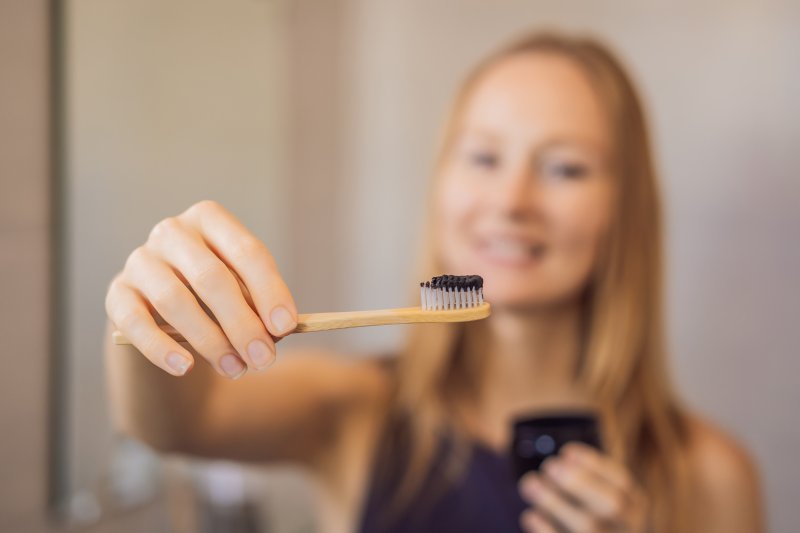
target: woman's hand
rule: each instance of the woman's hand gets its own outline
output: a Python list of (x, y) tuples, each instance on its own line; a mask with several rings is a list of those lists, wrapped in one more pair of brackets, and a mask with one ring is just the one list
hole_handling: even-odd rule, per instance
[[(145, 244), (135, 249), (128, 258), (122, 272), (111, 282), (106, 299), (106, 310), (111, 321), (152, 363), (173, 375), (182, 376), (194, 365), (194, 359), (189, 351), (162, 331), (157, 324), (158, 315), (171, 325), (222, 375), (234, 379), (244, 374), (247, 369), (264, 369), (275, 360), (275, 338), (282, 336), (296, 328), (297, 312), (292, 295), (278, 272), (275, 262), (266, 246), (253, 235), (231, 214), (214, 201), (202, 201), (177, 216), (164, 219), (153, 228)], [(213, 320), (204, 309), (204, 305), (213, 315)]]
[(647, 516), (647, 504), (645, 494), (635, 482), (627, 468), (606, 455), (587, 445), (575, 442), (564, 445), (558, 455), (547, 459), (542, 466), (542, 473), (531, 472), (523, 477), (519, 486), (522, 497), (534, 506), (532, 510), (525, 511), (521, 517), (522, 528), (527, 532), (548, 533), (560, 531), (576, 532), (644, 532)]

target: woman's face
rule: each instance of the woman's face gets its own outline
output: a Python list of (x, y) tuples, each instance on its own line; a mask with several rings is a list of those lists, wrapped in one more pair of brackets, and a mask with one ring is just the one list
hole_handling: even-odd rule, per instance
[(485, 281), (485, 294), (494, 306), (532, 308), (568, 302), (580, 294), (592, 273), (611, 213), (612, 178), (609, 174), (610, 130), (606, 113), (581, 69), (567, 58), (547, 53), (526, 53), (505, 58), (490, 68), (475, 85), (458, 119), (455, 138), (445, 158), (435, 195), (438, 238), (446, 271), (456, 274), (481, 274)]

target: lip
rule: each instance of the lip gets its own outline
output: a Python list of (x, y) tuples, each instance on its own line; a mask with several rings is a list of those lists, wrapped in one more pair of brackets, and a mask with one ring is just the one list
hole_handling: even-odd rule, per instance
[[(483, 261), (496, 266), (506, 268), (528, 268), (540, 263), (546, 250), (545, 246), (541, 241), (529, 238), (521, 238), (516, 236), (500, 235), (491, 235), (475, 239), (473, 248), (480, 259)], [(489, 244), (493, 239), (510, 241), (533, 250), (526, 255), (512, 256), (497, 253)]]

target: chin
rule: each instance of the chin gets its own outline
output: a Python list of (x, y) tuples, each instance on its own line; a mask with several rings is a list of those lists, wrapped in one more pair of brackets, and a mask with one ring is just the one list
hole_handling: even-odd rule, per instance
[(485, 289), (485, 298), (493, 307), (498, 308), (533, 309), (540, 308), (547, 305), (552, 299), (536, 292), (527, 291), (521, 292), (518, 290), (497, 290), (491, 291)]

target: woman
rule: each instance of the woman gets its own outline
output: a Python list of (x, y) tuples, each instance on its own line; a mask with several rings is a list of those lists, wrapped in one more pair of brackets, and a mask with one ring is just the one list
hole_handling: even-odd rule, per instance
[[(758, 531), (763, 527), (755, 467), (740, 446), (719, 430), (686, 410), (676, 399), (666, 373), (661, 304), (662, 267), (660, 206), (643, 113), (636, 92), (617, 60), (598, 42), (536, 33), (489, 57), (466, 80), (452, 110), (431, 187), (430, 220), (424, 265), (417, 280), (444, 273), (482, 275), (493, 316), (474, 323), (414, 326), (403, 353), (391, 364), (344, 358), (322, 350), (287, 357), (256, 378), (234, 381), (246, 371), (264, 369), (275, 361), (275, 342), (295, 327), (297, 310), (267, 248), (221, 206), (206, 201), (158, 224), (111, 284), (105, 304), (110, 318), (144, 356), (109, 346), (107, 360), (118, 427), (162, 451), (251, 461), (293, 460), (310, 468), (323, 488), (321, 524), (329, 531), (655, 531)], [(573, 443), (515, 485), (505, 457), (513, 418), (542, 408), (591, 408), (601, 415), (604, 451)], [(158, 315), (182, 332), (193, 348), (175, 342), (159, 330), (153, 317)], [(198, 300), (213, 312), (219, 326), (208, 317)]]

